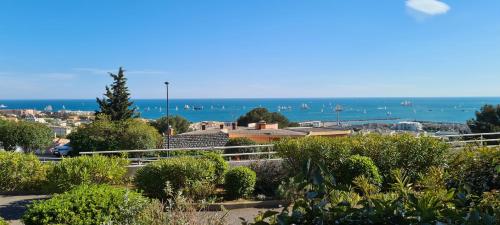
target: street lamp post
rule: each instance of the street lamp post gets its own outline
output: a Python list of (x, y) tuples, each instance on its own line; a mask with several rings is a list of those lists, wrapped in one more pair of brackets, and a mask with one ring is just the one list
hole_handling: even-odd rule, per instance
[(167, 149), (170, 149), (170, 134), (171, 130), (169, 122), (169, 82), (165, 82), (167, 94), (166, 96), (167, 98), (166, 114), (167, 120)]

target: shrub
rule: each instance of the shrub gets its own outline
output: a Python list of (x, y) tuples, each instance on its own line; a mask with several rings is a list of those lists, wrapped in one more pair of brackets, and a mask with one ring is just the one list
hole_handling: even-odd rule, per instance
[(64, 158), (61, 162), (54, 164), (48, 175), (48, 180), (47, 191), (52, 192), (62, 192), (72, 188), (72, 187), (84, 184), (121, 184), (125, 182), (125, 178), (127, 171), (126, 167), (128, 163), (127, 159), (96, 155), (94, 156), (84, 156), (72, 158)]
[(299, 172), (304, 161), (310, 159), (316, 162), (324, 162), (329, 171), (335, 174), (339, 174), (343, 163), (352, 155), (357, 155), (369, 157), (374, 162), (383, 178), (384, 181), (390, 181), (389, 175), (392, 170), (400, 168), (404, 168), (411, 180), (416, 180), (419, 176), (419, 174), (426, 173), (431, 166), (442, 167), (446, 164), (446, 156), (449, 150), (448, 145), (435, 138), (429, 137), (421, 137), (417, 138), (410, 135), (398, 135), (392, 136), (370, 135), (363, 136), (358, 135), (351, 137), (330, 138), (326, 137), (310, 137), (295, 139), (285, 139), (278, 142), (275, 147), (281, 157), (285, 158), (286, 165), (294, 173)]
[[(180, 191), (189, 192), (191, 193), (186, 193), (187, 197), (191, 197), (196, 199), (203, 198), (207, 190), (212, 191), (214, 187), (213, 184), (216, 178), (216, 168), (213, 162), (201, 158), (187, 157), (180, 157), (174, 158), (160, 160), (147, 165), (137, 171), (134, 181), (136, 187), (144, 192), (147, 196), (156, 198), (165, 199), (169, 197), (165, 192), (168, 183), (174, 191)], [(193, 187), (201, 187), (205, 184), (205, 193), (192, 193), (194, 189)]]
[(450, 183), (452, 186), (459, 187), (466, 184), (475, 194), (480, 195), (481, 193), (495, 189), (500, 189), (500, 149), (496, 148), (480, 148), (478, 149), (466, 149), (451, 155), (449, 162), (449, 167), (448, 172), (450, 175)]
[(42, 185), (46, 180), (47, 171), (48, 165), (44, 165), (34, 154), (26, 154), (11, 152), (0, 152), (0, 192), (24, 192), (39, 191)]
[(248, 167), (239, 166), (241, 167), (236, 167), (230, 170), (226, 173), (225, 180), (225, 185), (224, 185), (226, 192), (227, 197), (232, 199), (237, 198), (247, 197), (253, 193), (255, 187), (256, 179), (256, 173)]
[(206, 152), (205, 154), (204, 152), (202, 158), (205, 159), (209, 160), (214, 163), (215, 167), (215, 177), (217, 184), (223, 184), (224, 182), (224, 177), (229, 167), (228, 163), (227, 163), (221, 155), (216, 153), (210, 152)]
[(379, 173), (378, 169), (370, 158), (363, 156), (358, 155), (354, 155), (349, 157), (343, 165), (342, 168), (340, 181), (345, 184), (350, 185), (355, 177), (363, 176), (367, 178), (371, 181), (378, 184), (382, 183), (382, 178)]
[(4, 219), (0, 217), (0, 225), (8, 225), (8, 224)]
[(273, 196), (277, 194), (278, 186), (284, 181), (288, 179), (289, 173), (283, 165), (282, 161), (260, 161), (252, 164), (250, 166), (251, 169), (256, 172), (256, 184), (255, 189), (256, 193), (264, 194), (268, 196)]
[(56, 195), (50, 199), (46, 200), (36, 201), (29, 206), (22, 218), (23, 222), (27, 225), (64, 224), (137, 224), (137, 215), (150, 204), (149, 200), (138, 193), (122, 188), (118, 188), (105, 185), (90, 185), (92, 186), (83, 185), (63, 194)]

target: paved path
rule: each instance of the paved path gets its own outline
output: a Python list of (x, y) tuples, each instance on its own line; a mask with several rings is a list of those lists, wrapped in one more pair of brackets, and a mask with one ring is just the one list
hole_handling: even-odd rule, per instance
[[(261, 212), (265, 212), (269, 210), (281, 212), (282, 209), (273, 209), (253, 208), (247, 208), (243, 209), (236, 209), (228, 211), (225, 220), (228, 225), (241, 225), (243, 221), (239, 218), (244, 218), (246, 221), (253, 222), (255, 217), (256, 216)], [(225, 213), (223, 212), (202, 212), (203, 215), (212, 214), (222, 215)]]
[(47, 197), (43, 195), (24, 195), (20, 196), (12, 195), (0, 195), (0, 217), (2, 217), (10, 223), (16, 225), (21, 224), (20, 219), (26, 209), (26, 206), (34, 200), (43, 199)]
[[(37, 200), (47, 198), (47, 196), (43, 195), (0, 195), (0, 217), (2, 217), (6, 220), (13, 225), (22, 225), (20, 220), (25, 210), (27, 205), (31, 203), (33, 200)], [(225, 219), (228, 225), (240, 225), (242, 221), (238, 218), (243, 218), (249, 221), (253, 222), (253, 218), (260, 212), (264, 212), (271, 209), (255, 208), (248, 208), (244, 209), (237, 209), (227, 212)], [(213, 214), (221, 215), (225, 212), (204, 212), (199, 215), (201, 216)], [(272, 209), (276, 211), (281, 211), (281, 209)]]

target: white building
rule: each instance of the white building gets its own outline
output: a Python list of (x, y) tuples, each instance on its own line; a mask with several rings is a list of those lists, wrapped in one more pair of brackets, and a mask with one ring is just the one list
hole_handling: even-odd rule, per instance
[(401, 131), (408, 131), (419, 132), (423, 130), (423, 126), (421, 123), (417, 122), (400, 122), (396, 125), (395, 129)]

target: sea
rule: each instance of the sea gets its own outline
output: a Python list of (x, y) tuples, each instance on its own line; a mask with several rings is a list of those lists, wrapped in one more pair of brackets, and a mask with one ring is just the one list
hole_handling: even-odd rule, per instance
[[(456, 97), (452, 98), (289, 98), (249, 99), (171, 99), (169, 105), (169, 115), (180, 115), (193, 122), (208, 121), (234, 121), (243, 114), (257, 107), (263, 107), (273, 112), (280, 112), (293, 121), (299, 122), (308, 121), (335, 121), (339, 120), (345, 123), (357, 124), (362, 123), (392, 123), (400, 121), (418, 121), (464, 123), (475, 116), (475, 112), (479, 110), (484, 104), (500, 104), (500, 97)], [(94, 111), (99, 109), (95, 99), (69, 99), (65, 100), (0, 100), (0, 109), (31, 109), (42, 110), (49, 106), (55, 111), (61, 110), (88, 111)], [(142, 117), (148, 119), (156, 119), (166, 115), (166, 99), (134, 99), (134, 105)]]

